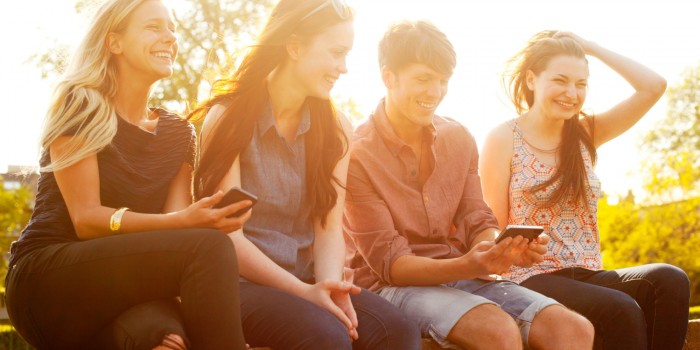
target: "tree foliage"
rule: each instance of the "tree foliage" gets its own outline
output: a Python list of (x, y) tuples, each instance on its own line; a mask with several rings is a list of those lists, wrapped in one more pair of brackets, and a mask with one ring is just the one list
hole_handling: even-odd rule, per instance
[(358, 124), (362, 120), (366, 117), (364, 116), (360, 110), (355, 100), (350, 97), (342, 96), (335, 96), (332, 101), (335, 107), (342, 112), (349, 121), (354, 125)]
[[(187, 112), (187, 107), (196, 103), (201, 93), (208, 94), (208, 86), (223, 71), (229, 71), (237, 64), (237, 59), (254, 40), (273, 4), (273, 0), (186, 0), (183, 6), (172, 12), (178, 27), (176, 33), (178, 37), (179, 51), (174, 67), (174, 74), (168, 79), (163, 80), (153, 89), (151, 105), (162, 105), (182, 113)], [(67, 66), (71, 48), (67, 45), (59, 43), (45, 52), (33, 56), (29, 59), (34, 61), (40, 69), (43, 77), (52, 77), (61, 74)], [(78, 0), (75, 5), (75, 11), (82, 15), (90, 16), (102, 1), (96, 0)]]
[[(4, 189), (2, 182), (2, 177), (0, 177), (0, 247), (3, 255), (9, 252), (10, 243), (18, 238), (20, 232), (29, 221), (31, 214), (31, 204), (33, 197), (28, 189), (23, 186), (17, 189), (11, 190)], [(0, 265), (0, 277), (3, 281), (7, 270), (6, 262), (4, 258)]]
[(700, 256), (696, 253), (700, 243), (700, 197), (683, 201), (651, 206), (643, 206), (625, 199), (616, 205), (608, 205), (604, 198), (599, 206), (599, 221), (604, 265), (607, 270), (645, 264), (663, 262), (678, 266), (687, 273), (691, 281), (691, 303), (700, 305)]
[(179, 43), (180, 49), (174, 69), (175, 73), (170, 79), (163, 80), (153, 95), (156, 100), (165, 101), (185, 101), (189, 106), (197, 102), (200, 90), (207, 94), (210, 83), (223, 73), (233, 70), (245, 48), (253, 42), (270, 10), (273, 0), (231, 0), (227, 1), (211, 0), (189, 0), (190, 8), (182, 13), (174, 12), (175, 19), (178, 24)]
[(647, 199), (642, 203), (637, 203), (632, 195), (614, 205), (609, 205), (604, 198), (599, 205), (599, 223), (605, 267), (609, 269), (659, 262), (669, 263), (682, 268), (691, 279), (691, 304), (700, 304), (700, 257), (697, 253), (700, 242), (700, 65), (686, 70), (680, 83), (670, 88), (667, 93), (669, 114), (646, 135), (642, 149), (647, 156), (640, 171)]
[(0, 229), (3, 236), (10, 236), (17, 237), (19, 232), (27, 223), (31, 214), (30, 202), (33, 198), (29, 190), (23, 186), (17, 189), (11, 190), (6, 190), (1, 187), (2, 177), (0, 177)]
[(666, 118), (662, 120), (645, 136), (642, 148), (648, 155), (645, 165), (646, 170), (645, 175), (646, 189), (656, 203), (681, 200), (700, 196), (700, 62), (697, 66), (687, 68), (684, 72), (680, 83), (670, 88), (666, 94), (668, 101), (668, 113)]

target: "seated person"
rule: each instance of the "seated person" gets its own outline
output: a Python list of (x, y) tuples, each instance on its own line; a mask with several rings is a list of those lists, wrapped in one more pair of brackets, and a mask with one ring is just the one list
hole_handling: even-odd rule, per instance
[(7, 311), (14, 327), (29, 344), (38, 349), (188, 348), (201, 349), (246, 349), (241, 323), (237, 262), (234, 247), (226, 233), (238, 230), (250, 216), (249, 212), (237, 217), (226, 218), (251, 203), (242, 202), (214, 209), (224, 195), (219, 192), (192, 204), (191, 181), (196, 149), (195, 128), (181, 117), (162, 109), (146, 107), (153, 83), (171, 75), (178, 47), (170, 11), (161, 1), (109, 0), (98, 10), (70, 65), (57, 86), (47, 114), (42, 139), (41, 171), (35, 207), (29, 223), (11, 249), (10, 267), (6, 279)]
[[(614, 270), (603, 270), (597, 221), (597, 206), (601, 191), (600, 182), (593, 169), (598, 147), (633, 126), (656, 102), (663, 94), (666, 84), (662, 77), (639, 63), (571, 33), (542, 31), (529, 40), (524, 49), (512, 58), (509, 76), (510, 96), (519, 116), (499, 126), (490, 133), (485, 144), (481, 166), (485, 198), (501, 225), (514, 224), (540, 225), (551, 238), (545, 260), (531, 267), (513, 267), (506, 276), (524, 286), (553, 298), (590, 319), (596, 328), (596, 344), (608, 349), (682, 349), (685, 340), (689, 307), (689, 279), (678, 267), (660, 263)], [(589, 117), (581, 112), (586, 97), (589, 72), (587, 55), (597, 58), (627, 80), (635, 91), (610, 110)]]

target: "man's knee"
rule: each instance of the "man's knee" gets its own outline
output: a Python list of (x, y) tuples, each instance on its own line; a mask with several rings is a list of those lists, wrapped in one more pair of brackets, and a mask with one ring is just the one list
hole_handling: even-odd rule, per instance
[(512, 317), (495, 305), (491, 304), (482, 304), (472, 309), (463, 315), (447, 336), (448, 340), (463, 347), (473, 349), (522, 349), (522, 340), (519, 329)]
[(540, 311), (533, 321), (528, 338), (531, 347), (538, 349), (592, 349), (594, 338), (594, 328), (590, 321), (578, 314), (559, 305), (553, 305)]

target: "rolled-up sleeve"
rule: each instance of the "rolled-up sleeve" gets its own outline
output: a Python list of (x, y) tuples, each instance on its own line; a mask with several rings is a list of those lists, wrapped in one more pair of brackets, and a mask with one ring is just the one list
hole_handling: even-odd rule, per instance
[(469, 139), (467, 150), (467, 154), (469, 167), (462, 196), (459, 204), (455, 222), (457, 229), (457, 238), (464, 237), (466, 247), (470, 247), (478, 234), (484, 230), (490, 228), (499, 228), (498, 223), (495, 216), (484, 200), (481, 185), (480, 177), (478, 173), (478, 151), (476, 143), (473, 137), (467, 132)]
[(392, 284), (391, 277), (391, 265), (400, 257), (406, 255), (414, 255), (409, 246), (408, 240), (403, 236), (399, 234), (395, 227), (392, 215), (387, 205), (373, 185), (363, 165), (356, 158), (351, 157), (348, 173), (346, 198), (344, 214), (344, 229), (346, 234), (355, 245), (356, 254), (360, 254), (374, 275), (384, 284)]

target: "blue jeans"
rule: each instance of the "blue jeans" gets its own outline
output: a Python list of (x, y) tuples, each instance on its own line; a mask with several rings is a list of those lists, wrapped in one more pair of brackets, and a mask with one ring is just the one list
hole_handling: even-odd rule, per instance
[(555, 300), (523, 287), (510, 281), (488, 281), (474, 279), (456, 281), (434, 286), (391, 286), (385, 287), (378, 293), (383, 297), (406, 313), (409, 317), (417, 322), (424, 336), (430, 336), (444, 347), (454, 348), (454, 344), (447, 340), (447, 336), (461, 318), (469, 311), (475, 307), (484, 304), (496, 304), (513, 318), (519, 326), (524, 345), (528, 343), (529, 332), (534, 318), (543, 309), (552, 305), (559, 305)]
[(343, 324), (333, 315), (321, 307), (306, 300), (278, 289), (259, 285), (249, 282), (240, 282), (240, 288), (243, 329), (246, 341), (253, 347), (270, 347), (274, 349), (371, 349), (403, 350), (421, 349), (421, 339), (418, 326), (391, 304), (376, 294), (363, 289), (359, 295), (351, 295), (352, 302), (357, 314), (359, 339), (353, 342)]
[(667, 264), (650, 264), (625, 269), (593, 271), (581, 268), (567, 268), (551, 273), (534, 276), (522, 282), (521, 285), (553, 298), (569, 308), (587, 317), (595, 327), (596, 345), (605, 349), (682, 349), (686, 335), (689, 309), (689, 280), (686, 274), (678, 268)]
[[(239, 313), (237, 258), (231, 240), (221, 232), (205, 229), (182, 229), (178, 230), (134, 233), (76, 242), (55, 244), (35, 250), (19, 258), (9, 270), (6, 280), (7, 309), (12, 323), (25, 340), (38, 349), (112, 349), (151, 349), (162, 342), (164, 334), (173, 333), (180, 335), (195, 349), (245, 349)], [(183, 302), (174, 302), (178, 295)]]

